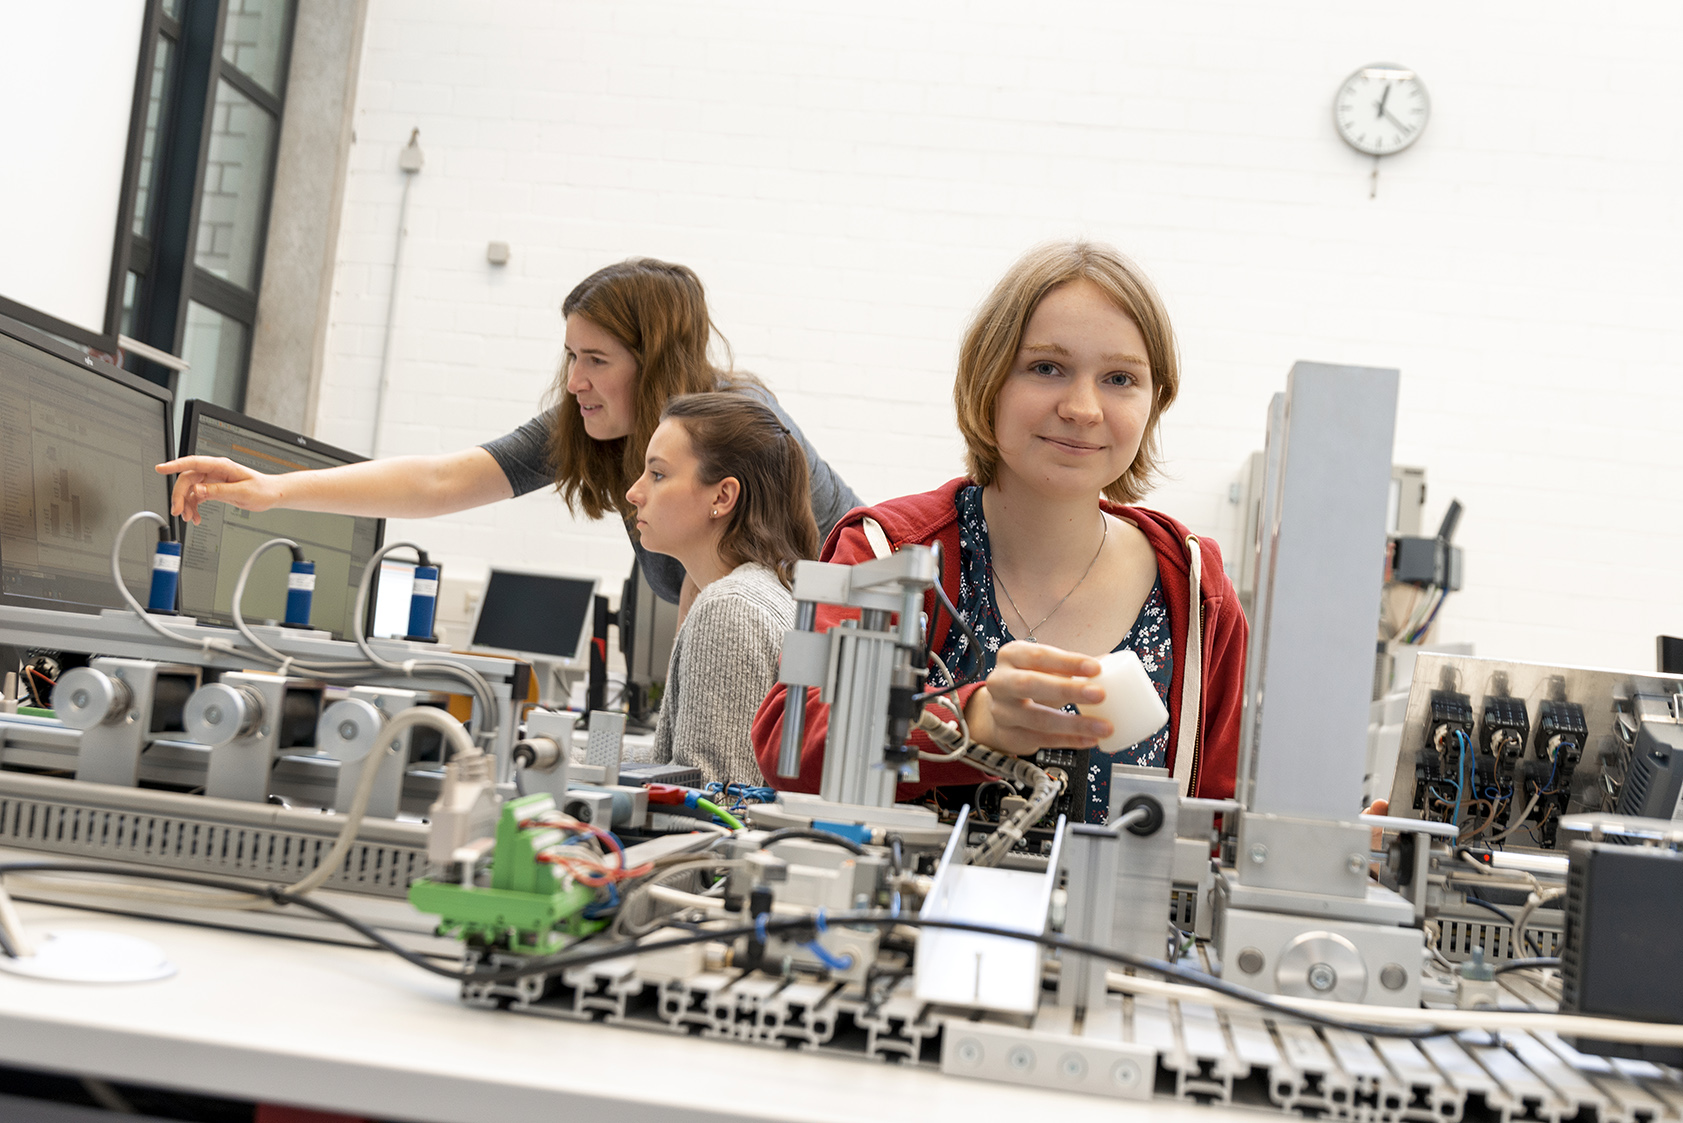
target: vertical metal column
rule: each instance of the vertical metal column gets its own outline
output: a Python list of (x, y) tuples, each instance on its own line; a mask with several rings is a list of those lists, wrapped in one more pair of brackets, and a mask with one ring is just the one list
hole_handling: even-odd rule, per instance
[(1278, 482), (1261, 531), (1267, 572), (1259, 574), (1251, 660), (1246, 679), (1247, 725), (1251, 733), (1240, 774), (1247, 779), (1246, 805), (1250, 811), (1322, 819), (1350, 819), (1360, 810), (1375, 628), (1379, 612), (1398, 380), (1397, 370), (1299, 362), (1290, 371), (1280, 433)]

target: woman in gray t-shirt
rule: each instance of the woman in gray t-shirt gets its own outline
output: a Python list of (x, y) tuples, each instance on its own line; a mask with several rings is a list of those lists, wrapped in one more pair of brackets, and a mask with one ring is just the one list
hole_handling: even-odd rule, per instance
[(597, 271), (572, 290), (561, 307), (566, 320), (565, 360), (547, 409), (513, 432), (475, 448), (431, 456), (397, 457), (326, 469), (267, 476), (222, 458), (185, 457), (157, 466), (161, 474), (177, 474), (171, 511), (198, 523), (198, 503), (215, 499), (255, 512), (277, 507), (376, 517), (422, 518), (451, 513), (554, 485), (573, 510), (595, 520), (612, 512), (624, 520), (648, 582), (661, 597), (677, 603), (685, 584), (683, 567), (673, 558), (644, 550), (632, 526), (625, 491), (643, 470), (644, 451), (669, 398), (686, 393), (735, 389), (768, 405), (800, 443), (809, 467), (811, 502), (821, 537), (860, 500), (813, 448), (770, 392), (751, 376), (714, 367), (706, 355), (714, 331), (700, 280), (688, 267), (636, 257)]

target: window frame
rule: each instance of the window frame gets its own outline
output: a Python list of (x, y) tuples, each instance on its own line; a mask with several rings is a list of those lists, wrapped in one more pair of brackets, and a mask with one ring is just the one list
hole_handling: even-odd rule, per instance
[[(242, 409), (256, 321), (285, 112), (285, 101), (298, 14), (298, 0), (288, 2), (277, 65), (278, 91), (270, 91), (222, 56), (230, 0), (179, 0), (179, 19), (164, 11), (165, 0), (149, 0), (143, 56), (144, 76), (137, 91), (125, 209), (123, 271), (113, 280), (112, 323), (120, 323), (127, 273), (137, 274), (132, 338), (173, 355), (182, 354), (190, 302), (245, 325), (239, 372), (240, 400), (227, 405)], [(249, 289), (222, 278), (198, 265), (196, 251), (218, 88), (221, 81), (274, 119), (253, 264), (254, 285)], [(173, 41), (174, 59), (164, 79), (172, 85), (159, 120), (154, 158), (156, 182), (148, 194), (152, 210), (146, 236), (134, 232), (133, 198), (138, 188), (139, 159), (159, 37)], [(175, 383), (176, 372), (134, 354), (124, 364), (136, 373), (166, 387)]]

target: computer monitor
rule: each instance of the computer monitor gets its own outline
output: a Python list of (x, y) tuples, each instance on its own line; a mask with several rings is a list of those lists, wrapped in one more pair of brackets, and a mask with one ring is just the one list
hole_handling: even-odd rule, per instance
[[(110, 554), (118, 528), (134, 512), (146, 509), (168, 516), (170, 481), (153, 470), (171, 455), (171, 396), (167, 390), (84, 354), (7, 317), (0, 317), (0, 603), (93, 613), (124, 604), (110, 574)], [(157, 526), (149, 522), (130, 529), (120, 564), (126, 586), (143, 604), (147, 599)]]
[(593, 605), (598, 583), (597, 578), (493, 567), (481, 598), (473, 628), (471, 646), (530, 657), (539, 656), (568, 663), (576, 667), (586, 666), (592, 629)]
[(678, 606), (657, 596), (635, 560), (631, 572), (623, 585), (617, 617), (620, 650), (625, 658), (628, 708), (635, 720), (646, 721), (653, 712), (658, 692), (655, 688), (663, 686), (679, 622)]
[[(316, 563), (316, 580), (311, 623), (341, 639), (352, 634), (356, 595), (365, 569), (382, 542), (385, 522), (380, 519), (276, 509), (254, 514), (220, 502), (200, 507), (201, 523), (185, 527), (181, 581), (181, 611), (204, 622), (232, 624), (232, 597), (239, 573), (251, 553), (266, 541), (280, 536), (298, 541), (306, 559)], [(364, 457), (199, 399), (186, 403), (181, 454), (223, 457), (269, 474), (330, 467), (362, 461)], [(247, 622), (283, 619), (290, 554), (278, 547), (265, 554), (253, 569), (240, 607)]]

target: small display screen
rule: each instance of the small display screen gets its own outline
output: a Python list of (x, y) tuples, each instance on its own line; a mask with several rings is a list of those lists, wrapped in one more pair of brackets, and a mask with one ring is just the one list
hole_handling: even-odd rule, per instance
[(592, 578), (560, 576), (492, 569), (480, 607), (472, 642), (473, 646), (518, 653), (577, 660), (586, 657), (597, 581)]

